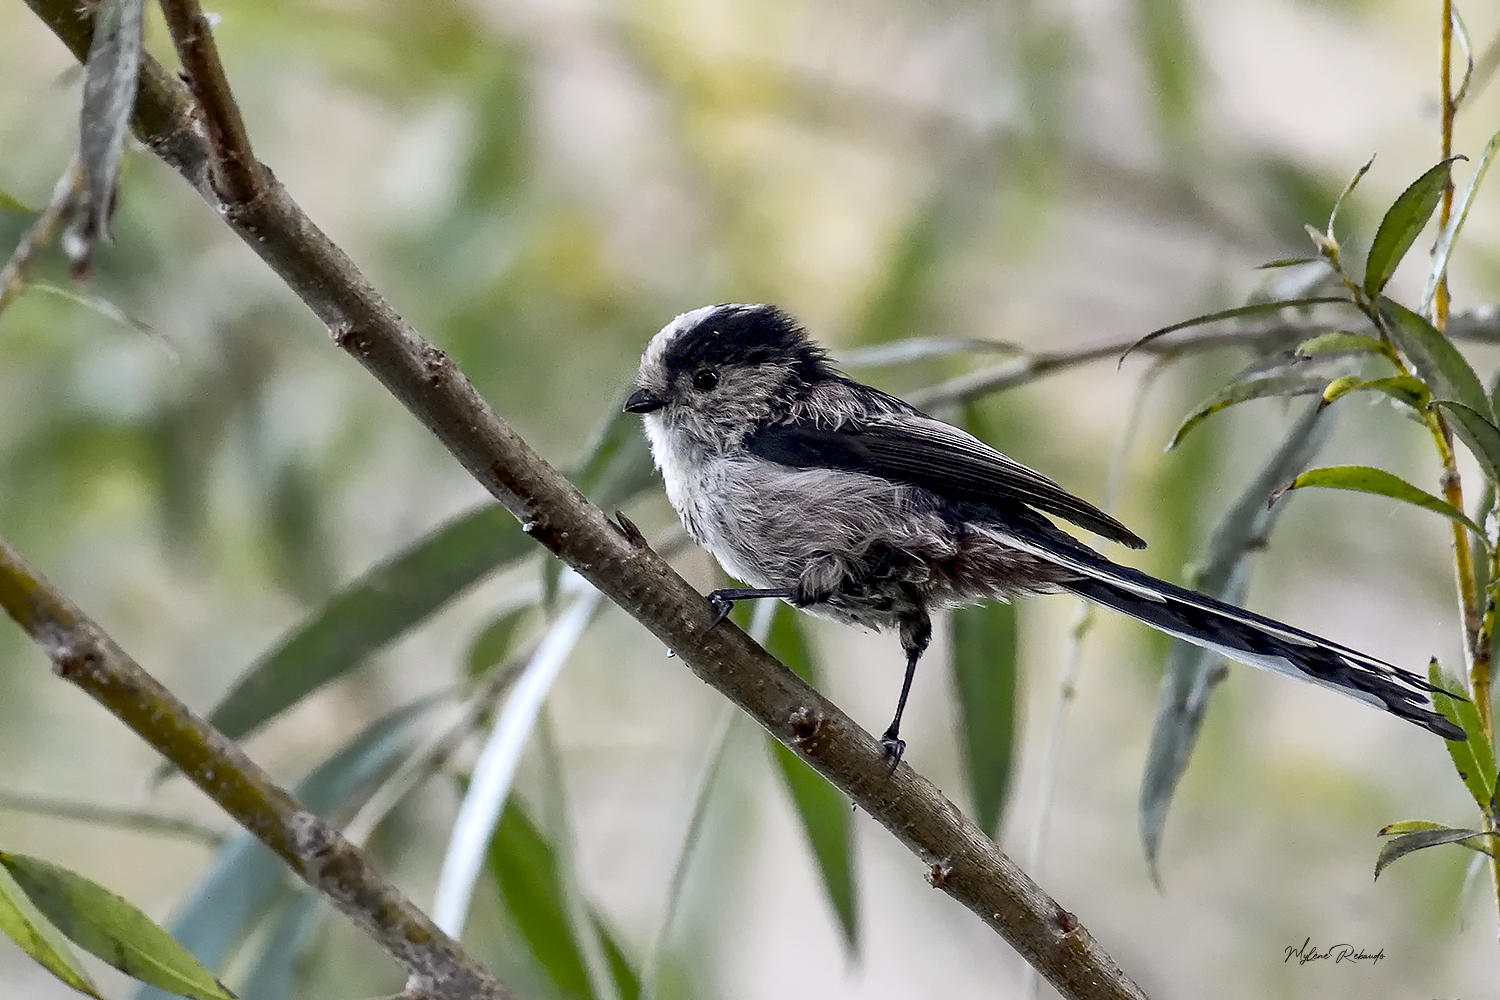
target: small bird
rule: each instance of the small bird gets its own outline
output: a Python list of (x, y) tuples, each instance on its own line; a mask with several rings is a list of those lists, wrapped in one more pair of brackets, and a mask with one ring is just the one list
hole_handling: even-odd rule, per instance
[(691, 536), (711, 552), (729, 575), (751, 586), (709, 593), (721, 621), (739, 599), (778, 598), (821, 617), (875, 629), (897, 628), (907, 665), (894, 719), (880, 739), (894, 768), (905, 750), (899, 727), (918, 663), (932, 635), (931, 614), (937, 610), (1030, 593), (1070, 592), (1237, 661), (1331, 688), (1453, 740), (1465, 740), (1465, 732), (1428, 706), (1433, 686), (1412, 672), (1290, 626), (1116, 564), (1060, 529), (1044, 515), (1052, 515), (1134, 549), (1147, 544), (1119, 521), (965, 432), (894, 397), (843, 376), (791, 316), (769, 304), (719, 304), (680, 314), (655, 335), (645, 349), (626, 411), (640, 414), (671, 503)]

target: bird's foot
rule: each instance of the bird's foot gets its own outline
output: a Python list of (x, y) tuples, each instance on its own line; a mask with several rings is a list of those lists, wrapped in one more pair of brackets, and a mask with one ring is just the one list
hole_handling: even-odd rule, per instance
[(724, 595), (724, 591), (716, 590), (706, 595), (707, 600), (712, 604), (716, 611), (716, 616), (710, 628), (716, 626), (725, 620), (733, 610), (736, 601)]
[(895, 730), (887, 730), (880, 740), (889, 764), (888, 776), (894, 773), (901, 761), (906, 747), (905, 741), (898, 738)]

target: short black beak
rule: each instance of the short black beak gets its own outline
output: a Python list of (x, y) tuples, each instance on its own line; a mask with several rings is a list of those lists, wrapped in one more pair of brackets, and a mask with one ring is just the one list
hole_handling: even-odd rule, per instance
[(666, 401), (655, 395), (649, 389), (639, 389), (630, 396), (625, 403), (623, 408), (625, 412), (638, 413), (649, 413), (662, 408), (666, 405)]

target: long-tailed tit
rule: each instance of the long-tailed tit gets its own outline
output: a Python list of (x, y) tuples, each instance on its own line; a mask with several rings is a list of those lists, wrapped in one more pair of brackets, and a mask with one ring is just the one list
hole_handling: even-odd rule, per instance
[(640, 414), (670, 500), (688, 531), (733, 576), (751, 587), (710, 593), (722, 619), (736, 600), (777, 597), (815, 615), (876, 629), (896, 627), (908, 662), (895, 716), (881, 740), (894, 763), (905, 749), (898, 730), (918, 660), (930, 643), (932, 611), (1033, 592), (1071, 592), (1237, 661), (1332, 688), (1453, 740), (1465, 739), (1464, 732), (1428, 706), (1432, 687), (1416, 674), (1290, 626), (1116, 564), (1053, 525), (1043, 514), (1053, 515), (1135, 549), (1146, 543), (1109, 515), (957, 428), (932, 418), (899, 399), (843, 376), (790, 316), (771, 305), (722, 304), (683, 313), (647, 344), (626, 410)]

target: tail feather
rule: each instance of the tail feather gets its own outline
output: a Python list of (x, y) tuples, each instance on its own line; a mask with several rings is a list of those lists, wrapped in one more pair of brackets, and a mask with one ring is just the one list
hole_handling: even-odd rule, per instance
[[(1068, 591), (1125, 614), (1159, 630), (1241, 662), (1324, 686), (1386, 711), (1450, 740), (1466, 740), (1464, 731), (1430, 707), (1430, 695), (1438, 689), (1417, 674), (1279, 622), (1150, 577), (1141, 574), (1130, 589), (1098, 576), (1062, 584)], [(1140, 585), (1148, 582), (1159, 595), (1156, 599), (1142, 595)], [(1110, 569), (1138, 575), (1122, 567)]]
[(1420, 675), (1304, 631), (1114, 563), (1061, 533), (1029, 530), (1018, 524), (985, 527), (1006, 543), (1079, 573), (1079, 578), (1058, 584), (1064, 589), (1136, 619), (1163, 632), (1247, 664), (1330, 688), (1411, 722), (1449, 740), (1466, 740), (1464, 730), (1431, 708), (1431, 694), (1441, 691)]

